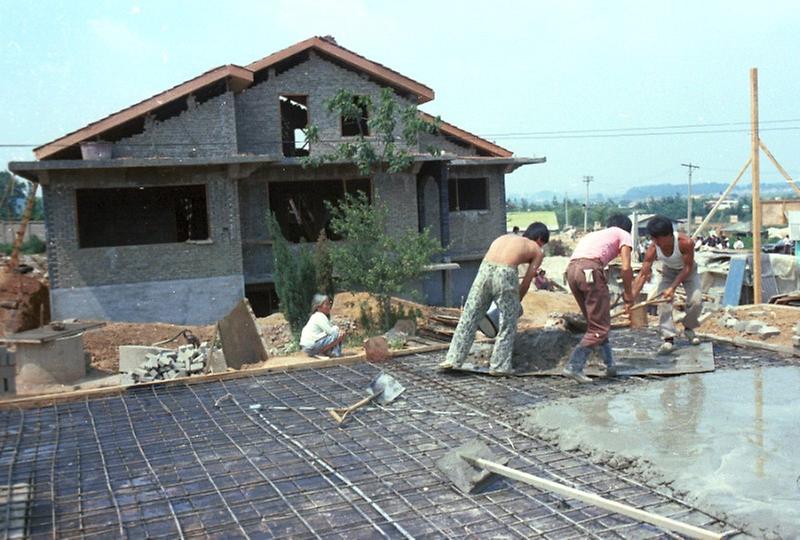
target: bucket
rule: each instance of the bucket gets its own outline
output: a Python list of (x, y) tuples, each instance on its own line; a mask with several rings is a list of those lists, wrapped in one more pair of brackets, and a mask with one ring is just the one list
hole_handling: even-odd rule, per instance
[(83, 160), (98, 160), (111, 159), (113, 146), (113, 143), (100, 141), (85, 141), (80, 143), (81, 155)]
[(486, 337), (493, 338), (498, 334), (500, 312), (495, 302), (492, 302), (485, 316), (478, 322), (478, 328)]

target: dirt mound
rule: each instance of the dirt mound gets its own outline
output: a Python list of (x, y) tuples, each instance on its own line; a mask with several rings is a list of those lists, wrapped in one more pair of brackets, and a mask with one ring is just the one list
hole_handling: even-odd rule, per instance
[[(737, 306), (730, 309), (730, 315), (723, 311), (717, 312), (703, 322), (699, 329), (702, 332), (718, 336), (732, 338), (737, 337), (787, 347), (792, 347), (792, 338), (795, 326), (800, 320), (800, 308), (784, 306), (778, 306), (767, 304), (749, 305)], [(730, 318), (735, 318), (741, 321), (759, 320), (768, 325), (779, 328), (781, 334), (766, 338), (755, 335), (750, 335), (725, 326), (725, 321)]]
[(519, 323), (521, 329), (525, 328), (540, 327), (544, 326), (549, 314), (554, 312), (565, 313), (579, 313), (580, 309), (575, 301), (573, 296), (569, 293), (540, 290), (530, 290), (523, 299), (522, 303), (523, 309), (523, 313)]
[(9, 272), (4, 268), (0, 268), (0, 332), (4, 335), (15, 333), (35, 328), (47, 324), (50, 320), (49, 290), (47, 281), (39, 275), (32, 273), (21, 274), (14, 272)]
[[(83, 337), (84, 349), (92, 355), (91, 366), (100, 371), (111, 373), (115, 373), (119, 370), (118, 347), (122, 345), (148, 345), (174, 337), (182, 330), (187, 329), (202, 341), (211, 341), (214, 331), (214, 325), (202, 326), (182, 326), (163, 323), (108, 323), (106, 326), (86, 332)], [(175, 341), (171, 342), (163, 347), (173, 348), (186, 343), (183, 337), (178, 337)]]

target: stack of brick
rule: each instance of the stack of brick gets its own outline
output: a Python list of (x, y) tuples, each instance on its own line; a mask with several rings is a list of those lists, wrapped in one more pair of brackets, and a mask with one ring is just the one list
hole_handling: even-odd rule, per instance
[(181, 346), (175, 351), (161, 351), (157, 353), (146, 353), (143, 362), (131, 372), (131, 377), (134, 383), (148, 382), (160, 380), (167, 380), (194, 375), (205, 372), (208, 364), (209, 348), (207, 343), (203, 342), (198, 348), (188, 344)]

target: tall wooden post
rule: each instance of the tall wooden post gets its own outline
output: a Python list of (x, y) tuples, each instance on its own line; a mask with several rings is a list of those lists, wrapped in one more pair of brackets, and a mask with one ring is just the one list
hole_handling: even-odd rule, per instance
[(753, 303), (759, 305), (762, 301), (762, 278), (761, 255), (761, 226), (762, 222), (760, 198), (760, 167), (759, 158), (760, 152), (759, 137), (758, 92), (757, 68), (751, 68), (750, 72), (751, 92), (751, 138), (752, 142), (751, 157), (752, 191), (752, 219), (751, 223), (753, 238)]

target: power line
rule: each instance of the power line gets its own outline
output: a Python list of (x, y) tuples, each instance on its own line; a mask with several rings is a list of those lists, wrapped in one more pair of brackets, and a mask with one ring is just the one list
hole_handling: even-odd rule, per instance
[[(488, 138), (512, 140), (537, 140), (603, 138), (644, 137), (675, 135), (738, 133), (749, 133), (751, 128), (733, 129), (701, 129), (699, 128), (749, 125), (749, 122), (726, 122), (728, 123), (694, 124), (622, 128), (606, 128), (575, 130), (566, 130), (492, 133), (478, 135), (483, 138)], [(229, 142), (214, 142), (188, 143), (176, 142), (174, 143), (126, 143), (125, 146), (140, 147), (210, 146), (227, 146)], [(0, 148), (25, 148), (42, 146), (49, 143), (0, 143)], [(759, 131), (795, 131), (800, 130), (800, 126), (764, 127)], [(800, 122), (800, 118), (780, 120), (761, 121), (761, 124), (777, 123)], [(342, 142), (346, 139), (321, 139), (317, 142), (326, 143)], [(281, 144), (285, 141), (271, 140), (266, 140), (261, 143)], [(655, 130), (675, 130), (678, 129), (685, 131), (652, 131)], [(73, 146), (64, 144), (64, 147)]]

